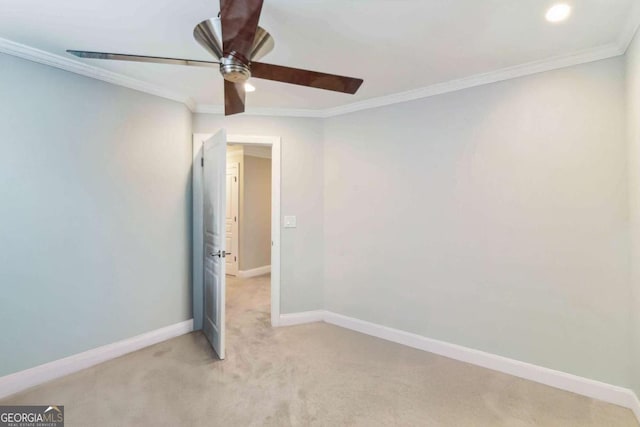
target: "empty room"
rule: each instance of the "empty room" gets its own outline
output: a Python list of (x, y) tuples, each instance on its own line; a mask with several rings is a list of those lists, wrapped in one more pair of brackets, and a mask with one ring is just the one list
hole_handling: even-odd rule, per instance
[(195, 0), (187, 2), (172, 0), (0, 0), (0, 427), (123, 426), (605, 426), (640, 427), (640, 0), (367, 0)]

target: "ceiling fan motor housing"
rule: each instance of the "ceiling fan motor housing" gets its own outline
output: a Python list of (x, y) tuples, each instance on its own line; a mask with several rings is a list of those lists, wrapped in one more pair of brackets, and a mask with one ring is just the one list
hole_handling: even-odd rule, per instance
[(231, 82), (238, 83), (244, 82), (250, 78), (251, 76), (250, 68), (246, 65), (241, 62), (231, 55), (221, 58), (220, 71), (224, 79)]
[(256, 61), (274, 49), (274, 43), (273, 39), (267, 31), (260, 27), (257, 27), (251, 52), (247, 60), (242, 61), (235, 56), (233, 52), (227, 52), (223, 51), (221, 18), (215, 17), (203, 21), (194, 28), (194, 37), (196, 41), (221, 62), (220, 67), (220, 71), (224, 79), (235, 83), (247, 81), (251, 76), (249, 61)]

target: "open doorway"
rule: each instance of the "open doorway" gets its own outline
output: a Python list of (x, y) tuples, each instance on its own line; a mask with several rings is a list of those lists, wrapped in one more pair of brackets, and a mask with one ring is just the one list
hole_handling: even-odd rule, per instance
[(226, 246), (229, 253), (226, 258), (227, 291), (226, 296), (226, 310), (227, 324), (234, 330), (270, 326), (271, 253), (272, 169), (272, 147), (267, 145), (260, 146), (231, 142), (227, 145), (226, 206), (226, 225), (225, 230)]
[[(227, 281), (261, 278), (262, 284), (254, 283), (262, 292), (262, 312), (254, 315), (264, 327), (278, 326), (280, 316), (280, 141), (280, 137), (227, 135), (223, 129), (215, 134), (194, 134), (193, 157), (194, 161), (193, 186), (193, 304), (194, 330), (203, 329), (221, 359), (225, 359), (227, 291)], [(250, 175), (251, 182), (258, 185), (247, 190), (263, 196), (268, 193), (267, 215), (263, 208), (252, 208), (248, 214), (244, 215), (243, 193), (246, 180), (242, 182), (244, 167), (257, 165), (259, 169), (264, 169), (265, 163), (259, 159), (269, 160), (266, 165), (271, 167), (270, 176)], [(227, 147), (240, 146), (243, 158), (239, 165), (230, 158), (231, 168), (227, 169)], [(257, 230), (249, 228), (245, 233), (248, 240), (243, 241), (242, 216), (257, 217)], [(256, 252), (256, 241), (263, 242)], [(254, 251), (247, 254), (243, 249)], [(228, 200), (227, 193), (233, 194)], [(233, 232), (236, 223), (237, 231)], [(237, 282), (229, 285), (237, 286)], [(250, 298), (256, 297), (254, 292)]]
[(265, 275), (271, 272), (271, 215), (272, 191), (271, 187), (272, 177), (272, 148), (268, 146), (254, 146), (235, 143), (230, 143), (227, 148), (226, 207), (226, 244), (227, 252), (233, 255), (226, 258), (226, 275), (244, 279)]

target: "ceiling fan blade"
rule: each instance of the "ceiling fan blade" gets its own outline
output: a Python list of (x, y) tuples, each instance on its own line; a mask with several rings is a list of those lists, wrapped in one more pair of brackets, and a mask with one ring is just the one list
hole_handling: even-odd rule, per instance
[(341, 76), (300, 69), (282, 66), (255, 62), (251, 62), (251, 77), (270, 80), (298, 85), (328, 90), (351, 94), (355, 94), (363, 82), (362, 79)]
[(85, 51), (67, 50), (67, 52), (81, 58), (127, 61), (149, 63), (159, 63), (177, 65), (181, 65), (205, 67), (213, 67), (217, 68), (219, 66), (219, 62), (215, 62), (183, 59), (174, 58), (158, 57), (135, 55), (113, 53), (95, 52)]
[(220, 13), (223, 42), (223, 49), (225, 54), (231, 54), (247, 65), (250, 61), (261, 11), (263, 4), (263, 0), (220, 0)]
[(224, 83), (225, 111), (225, 116), (241, 113), (245, 111), (245, 92), (244, 83), (240, 82), (236, 83), (225, 80)]

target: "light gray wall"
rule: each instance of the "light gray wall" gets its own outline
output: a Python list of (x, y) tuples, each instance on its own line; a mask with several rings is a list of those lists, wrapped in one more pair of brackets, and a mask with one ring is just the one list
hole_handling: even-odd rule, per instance
[[(191, 132), (213, 132), (224, 126), (231, 133), (282, 136), (282, 215), (298, 215), (298, 229), (282, 229), (282, 313), (322, 308), (459, 344), (640, 390), (640, 372), (631, 380), (630, 336), (635, 346), (634, 361), (640, 360), (640, 273), (634, 269), (634, 300), (628, 285), (630, 244), (634, 260), (640, 250), (640, 178), (637, 173), (640, 150), (639, 46), (636, 41), (627, 58), (630, 146), (625, 145), (624, 57), (330, 119), (192, 115), (179, 104), (0, 54), (0, 117), (9, 118), (0, 125), (0, 286), (0, 376), (190, 318), (189, 259)], [(632, 238), (628, 238), (628, 182), (631, 194)]]
[(242, 194), (243, 200), (243, 214), (240, 218), (240, 270), (244, 271), (270, 265), (271, 259), (271, 159), (244, 155), (242, 179), (244, 190)]
[(320, 119), (300, 118), (233, 116), (226, 118), (220, 115), (202, 114), (193, 114), (193, 130), (197, 133), (212, 133), (224, 127), (228, 134), (261, 135), (278, 136), (282, 137), (282, 152), (281, 215), (297, 215), (297, 229), (281, 229), (281, 313), (289, 313), (319, 309), (323, 307), (323, 177), (324, 170), (323, 157), (323, 123)]
[(631, 234), (631, 255), (632, 267), (631, 284), (632, 296), (630, 300), (632, 304), (632, 325), (631, 334), (633, 370), (633, 388), (640, 397), (640, 35), (637, 34), (627, 53), (627, 96), (629, 155), (629, 187)]
[(430, 337), (626, 387), (630, 383), (628, 251), (627, 146), (625, 141), (624, 58), (616, 58), (326, 120), (324, 157), (325, 303), (328, 310)]
[(184, 105), (13, 57), (0, 54), (0, 297), (0, 376), (176, 323), (190, 318), (190, 213), (191, 117)]

